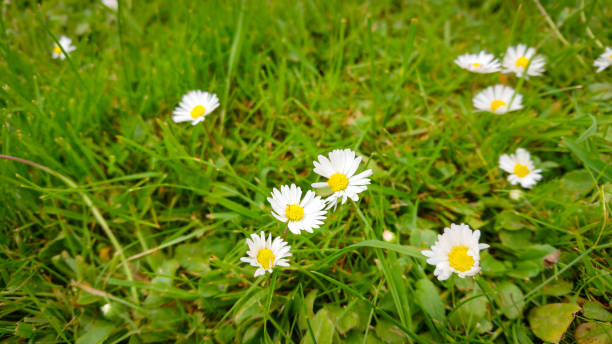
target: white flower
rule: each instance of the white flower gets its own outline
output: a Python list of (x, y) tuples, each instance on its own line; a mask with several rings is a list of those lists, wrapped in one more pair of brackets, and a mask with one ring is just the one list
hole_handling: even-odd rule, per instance
[(496, 59), (494, 55), (486, 53), (485, 51), (481, 51), (479, 54), (465, 54), (458, 57), (453, 61), (460, 67), (469, 71), (477, 73), (492, 73), (500, 71), (500, 63), (498, 59)]
[(66, 53), (69, 54), (73, 51), (76, 50), (76, 47), (72, 45), (72, 43), (71, 39), (65, 36), (61, 36), (58, 41), (60, 45), (56, 44), (53, 45), (52, 52), (52, 58), (56, 59), (58, 58), (62, 60), (64, 60), (66, 57), (63, 52), (61, 48), (63, 48)]
[(499, 167), (510, 174), (507, 179), (512, 185), (520, 184), (523, 188), (530, 188), (538, 182), (542, 178), (540, 174), (541, 170), (535, 168), (531, 160), (529, 152), (522, 148), (518, 148), (515, 154), (509, 154), (511, 155), (503, 154), (499, 159)]
[(523, 198), (523, 192), (520, 190), (515, 190), (517, 189), (509, 191), (509, 195), (510, 199), (517, 201), (521, 199), (522, 196)]
[(457, 273), (462, 278), (476, 275), (480, 270), (479, 262), (480, 258), (479, 251), (490, 247), (486, 244), (479, 244), (480, 230), (473, 231), (466, 224), (451, 224), (451, 228), (444, 228), (444, 233), (438, 236), (437, 240), (430, 250), (425, 250), (421, 252), (424, 256), (428, 257), (427, 263), (436, 266), (434, 273), (440, 281), (448, 279), (453, 272)]
[(390, 242), (394, 240), (395, 238), (395, 234), (392, 232), (388, 230), (384, 230), (382, 234), (383, 240), (387, 242)]
[(219, 101), (216, 94), (196, 90), (194, 91), (190, 91), (182, 97), (181, 101), (178, 107), (174, 110), (172, 119), (177, 123), (181, 122), (190, 121), (193, 126), (203, 121), (207, 115), (216, 109), (219, 105)]
[(246, 257), (242, 257), (241, 261), (258, 268), (255, 272), (254, 277), (262, 276), (266, 272), (272, 273), (274, 267), (278, 265), (279, 266), (288, 267), (289, 265), (286, 258), (291, 256), (290, 249), (286, 242), (279, 237), (276, 237), (273, 242), (271, 233), (267, 239), (264, 232), (262, 231), (259, 236), (256, 234), (252, 234), (250, 240), (248, 237), (246, 240), (249, 249)]
[(513, 73), (520, 78), (524, 73), (527, 80), (529, 76), (540, 76), (545, 70), (545, 58), (540, 55), (536, 55), (536, 50), (523, 44), (509, 47), (507, 50), (502, 63), (504, 73)]
[(288, 227), (291, 232), (295, 234), (300, 234), (301, 230), (312, 233), (314, 228), (318, 228), (326, 217), (325, 202), (311, 190), (307, 191), (302, 201), (301, 198), (302, 192), (300, 188), (293, 184), (290, 186), (282, 185), (279, 192), (275, 187), (271, 193), (272, 197), (266, 198), (273, 208), (272, 215), (282, 222), (288, 222)]
[(108, 303), (106, 304), (105, 304), (100, 308), (103, 314), (103, 315), (107, 315), (109, 314), (111, 309), (111, 305)]
[(605, 52), (598, 57), (594, 62), (594, 67), (598, 67), (597, 72), (598, 73), (602, 71), (611, 65), (612, 65), (612, 48), (608, 47), (606, 47)]
[(517, 93), (510, 87), (499, 84), (497, 85), (488, 87), (476, 95), (473, 99), (473, 106), (479, 110), (477, 111), (487, 111), (496, 114), (504, 114), (508, 112), (522, 109), (522, 95)]
[(314, 172), (328, 179), (327, 182), (312, 183), (312, 187), (317, 188), (325, 188), (329, 187), (333, 193), (326, 199), (330, 207), (337, 205), (338, 199), (342, 198), (342, 205), (349, 198), (355, 201), (359, 201), (358, 193), (366, 190), (371, 179), (367, 178), (373, 174), (371, 168), (356, 175), (355, 174), (362, 159), (363, 158), (355, 156), (355, 152), (349, 149), (335, 150), (329, 153), (329, 159), (322, 155), (318, 155), (318, 161), (314, 161)]
[(101, 0), (102, 4), (109, 8), (116, 11), (118, 8), (118, 0)]

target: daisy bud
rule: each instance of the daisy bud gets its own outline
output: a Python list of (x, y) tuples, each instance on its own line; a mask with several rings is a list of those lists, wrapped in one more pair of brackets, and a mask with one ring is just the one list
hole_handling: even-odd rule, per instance
[(383, 239), (384, 241), (389, 242), (393, 241), (395, 238), (395, 237), (394, 233), (388, 230), (384, 230), (382, 234)]

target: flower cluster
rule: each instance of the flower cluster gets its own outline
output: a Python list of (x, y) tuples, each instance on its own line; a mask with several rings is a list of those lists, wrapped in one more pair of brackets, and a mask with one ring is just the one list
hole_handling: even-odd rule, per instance
[[(327, 179), (326, 182), (313, 183), (311, 187), (326, 189), (332, 193), (324, 200), (313, 191), (308, 189), (302, 198), (302, 189), (294, 184), (281, 186), (272, 190), (271, 195), (267, 199), (272, 209), (271, 213), (278, 220), (287, 224), (286, 228), (294, 234), (299, 235), (303, 231), (311, 233), (323, 224), (329, 209), (335, 209), (340, 199), (343, 205), (349, 197), (353, 202), (359, 199), (358, 194), (366, 190), (371, 181), (368, 177), (372, 175), (372, 169), (356, 174), (361, 158), (349, 149), (331, 151), (328, 156), (318, 155), (318, 161), (314, 161), (314, 172)], [(248, 263), (257, 268), (255, 277), (271, 271), (276, 266), (289, 266), (284, 258), (291, 256), (289, 252), (290, 246), (278, 236), (272, 242), (272, 234), (266, 239), (263, 230), (259, 236), (252, 234), (250, 239), (246, 239), (249, 250), (241, 260)]]
[[(497, 58), (493, 55), (485, 52), (481, 52), (477, 55), (473, 54), (466, 54), (458, 57), (454, 62), (462, 68), (477, 73), (492, 73), (500, 71), (507, 74), (513, 73), (518, 77), (523, 77), (527, 79), (531, 76), (540, 76), (545, 70), (545, 59), (542, 55), (537, 55), (535, 48), (529, 47), (523, 44), (508, 47), (501, 65)], [(522, 95), (517, 93), (513, 88), (500, 84), (487, 88), (476, 95), (473, 99), (473, 104), (477, 111), (485, 111), (500, 115), (505, 113), (519, 110), (523, 108), (522, 103), (523, 99)]]
[[(536, 54), (536, 49), (522, 44), (515, 46), (510, 46), (507, 50), (501, 64), (495, 56), (483, 51), (478, 54), (465, 54), (458, 57), (454, 62), (462, 68), (477, 73), (492, 73), (500, 71), (504, 73), (512, 73), (519, 77), (540, 76), (545, 72), (545, 58), (541, 55)], [(477, 111), (485, 111), (500, 115), (505, 113), (522, 109), (523, 96), (510, 87), (499, 84), (487, 88), (475, 95), (473, 99), (473, 104)], [(499, 159), (499, 167), (510, 174), (507, 179), (513, 185), (519, 184), (525, 188), (532, 188), (541, 178), (540, 169), (536, 169), (527, 150), (520, 148), (513, 154), (503, 154)]]
[[(434, 274), (440, 280), (447, 280), (454, 272), (460, 277), (472, 276), (480, 272), (480, 250), (487, 249), (489, 245), (479, 243), (480, 231), (474, 231), (464, 224), (451, 224), (437, 239), (432, 248), (421, 252), (427, 259), (427, 263), (435, 266)], [(454, 62), (460, 67), (469, 71), (482, 74), (499, 72), (508, 73), (527, 79), (531, 76), (541, 76), (545, 71), (545, 57), (536, 54), (536, 50), (523, 44), (508, 48), (501, 64), (495, 56), (483, 51), (478, 54), (465, 54), (458, 57)], [(499, 158), (499, 168), (508, 173), (507, 181), (514, 185), (520, 184), (524, 188), (530, 189), (542, 178), (541, 171), (535, 167), (529, 152), (522, 148), (518, 148), (514, 154), (502, 154)], [(505, 113), (522, 109), (523, 97), (510, 87), (500, 84), (485, 89), (474, 96), (473, 104), (477, 111), (484, 111), (500, 115)], [(599, 73), (612, 64), (612, 49), (606, 48), (605, 52), (594, 62), (594, 66), (598, 68)], [(521, 193), (517, 190), (511, 190), (510, 197), (515, 200), (520, 199)]]

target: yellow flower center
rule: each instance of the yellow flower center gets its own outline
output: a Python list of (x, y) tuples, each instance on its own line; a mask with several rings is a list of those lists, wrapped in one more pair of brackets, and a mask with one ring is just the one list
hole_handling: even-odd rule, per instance
[(476, 67), (476, 68), (481, 66), (481, 64), (477, 62), (473, 63), (473, 66)]
[(304, 210), (300, 205), (292, 204), (291, 204), (286, 207), (286, 217), (291, 221), (297, 221), (301, 220), (304, 216)]
[(270, 249), (266, 248), (262, 248), (264, 249), (260, 249), (257, 256), (257, 260), (260, 265), (265, 269), (270, 269), (275, 258), (273, 253)]
[(491, 110), (494, 111), (498, 109), (498, 108), (502, 106), (506, 106), (507, 105), (504, 101), (496, 99), (491, 104)]
[(612, 54), (611, 55), (610, 53), (609, 58), (612, 59)]
[(53, 49), (53, 52), (56, 54), (61, 54), (62, 52), (62, 51), (59, 45), (55, 45)]
[(341, 191), (347, 188), (349, 182), (347, 178), (344, 174), (340, 173), (335, 173), (330, 178), (329, 177), (328, 184), (333, 192)]
[(522, 56), (516, 60), (515, 65), (517, 67), (521, 67), (526, 68), (529, 63), (529, 59), (523, 56)]
[(455, 246), (451, 251), (448, 257), (450, 266), (458, 271), (463, 272), (470, 270), (474, 264), (474, 259), (467, 254), (468, 250), (467, 246)]
[(198, 105), (194, 107), (191, 112), (191, 117), (195, 119), (203, 115), (206, 111), (205, 107), (201, 105)]
[(515, 166), (513, 171), (515, 175), (516, 175), (520, 178), (522, 178), (528, 175), (530, 171), (529, 170), (526, 166), (519, 163), (518, 162)]

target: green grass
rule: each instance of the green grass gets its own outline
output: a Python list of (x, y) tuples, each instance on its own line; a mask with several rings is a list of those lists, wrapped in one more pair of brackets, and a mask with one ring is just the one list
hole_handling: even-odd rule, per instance
[[(67, 342), (90, 343), (200, 342), (388, 343), (540, 343), (532, 328), (541, 321), (532, 316), (546, 304), (570, 303), (581, 307), (561, 341), (575, 343), (575, 330), (599, 328), (603, 344), (612, 341), (609, 310), (612, 297), (611, 255), (612, 159), (612, 70), (596, 74), (592, 62), (612, 40), (612, 8), (604, 1), (543, 1), (544, 14), (533, 1), (368, 1), (121, 1), (118, 14), (95, 1), (20, 1), (2, 2), (0, 78), (0, 153), (36, 162), (41, 168), (6, 159), (0, 159), (0, 338), (10, 343)], [(317, 180), (311, 161), (335, 148), (351, 148), (364, 157), (365, 167), (373, 169), (372, 184), (358, 202), (341, 205), (314, 234), (286, 236), (292, 248), (291, 267), (254, 279), (254, 269), (238, 261), (246, 253), (245, 237), (259, 230), (282, 236), (285, 227), (271, 216), (267, 198), (273, 187), (293, 183), (305, 188)], [(483, 273), (476, 278), (437, 280), (420, 254), (449, 223), (464, 223), (479, 229), (490, 248), (482, 257)], [(547, 73), (526, 81), (494, 74), (480, 75), (461, 70), (451, 62), (460, 54), (484, 49), (501, 57), (508, 46), (522, 42), (535, 47), (547, 57)], [(526, 147), (544, 171), (543, 180), (516, 202), (508, 197), (512, 187), (497, 162), (500, 154)], [(502, 116), (473, 112), (472, 95), (501, 81), (523, 93), (525, 109)], [(183, 94), (194, 88), (218, 93), (222, 105), (199, 126), (172, 123), (171, 114)], [(52, 42), (62, 34), (72, 38), (77, 48), (66, 61), (51, 59)], [(560, 259), (550, 268), (543, 267), (542, 258), (558, 249)], [(396, 242), (382, 242), (383, 230), (395, 232)], [(111, 304), (112, 313), (103, 317), (101, 306)], [(549, 325), (562, 333), (568, 325)]]

